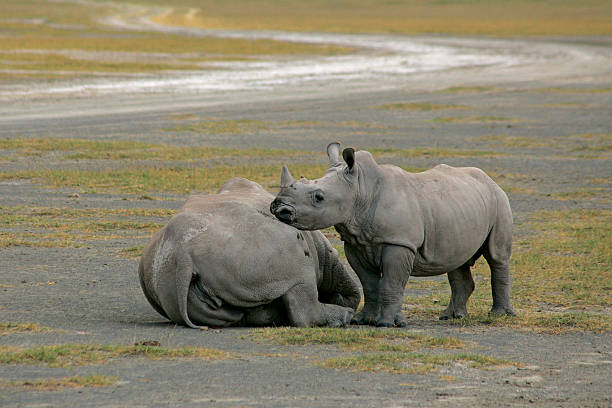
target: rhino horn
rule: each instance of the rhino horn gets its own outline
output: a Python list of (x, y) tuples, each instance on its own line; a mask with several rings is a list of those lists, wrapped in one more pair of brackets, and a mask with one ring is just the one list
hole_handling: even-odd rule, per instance
[(340, 163), (340, 143), (336, 142), (331, 142), (327, 147), (327, 153), (330, 160), (330, 166), (334, 166)]
[(295, 180), (291, 174), (288, 168), (284, 165), (283, 164), (281, 175), (281, 179), (280, 186), (281, 188), (286, 187), (288, 187), (295, 183)]

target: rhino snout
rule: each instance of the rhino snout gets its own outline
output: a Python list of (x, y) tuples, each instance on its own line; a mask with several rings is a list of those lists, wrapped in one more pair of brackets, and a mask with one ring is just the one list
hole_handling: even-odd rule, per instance
[(276, 218), (285, 223), (290, 224), (295, 220), (296, 211), (294, 207), (290, 205), (283, 203), (278, 200), (274, 200), (271, 204), (270, 208), (271, 212)]

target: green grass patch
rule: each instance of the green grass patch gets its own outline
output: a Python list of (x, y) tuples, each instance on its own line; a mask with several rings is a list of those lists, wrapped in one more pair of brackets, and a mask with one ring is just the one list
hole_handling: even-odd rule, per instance
[[(279, 344), (300, 346), (313, 345), (335, 346), (348, 353), (338, 357), (324, 359), (316, 364), (323, 367), (345, 369), (357, 371), (383, 371), (400, 374), (424, 374), (436, 370), (441, 366), (460, 362), (476, 368), (483, 368), (504, 365), (517, 365), (508, 361), (482, 355), (469, 353), (445, 353), (440, 350), (467, 348), (467, 344), (457, 338), (449, 337), (436, 337), (410, 332), (404, 329), (346, 328), (288, 328), (270, 328), (254, 329), (250, 331), (251, 337), (257, 341), (273, 341)], [(355, 352), (363, 353), (355, 356)]]
[[(29, 157), (35, 156), (54, 157), (58, 155), (65, 159), (96, 159), (137, 160), (190, 161), (215, 158), (236, 157), (290, 157), (298, 155), (308, 155), (308, 152), (303, 152), (275, 149), (254, 148), (250, 149), (237, 149), (201, 146), (177, 146), (130, 141), (112, 140), (105, 141), (69, 138), (11, 138), (7, 139), (0, 139), (0, 149), (14, 152), (14, 155)], [(222, 126), (215, 129), (220, 132), (230, 131), (234, 134), (239, 125), (243, 121), (227, 121), (227, 127)], [(217, 123), (213, 121), (203, 123)], [(212, 124), (211, 129), (216, 128)]]
[[(246, 134), (269, 133), (277, 132), (296, 129), (319, 129), (323, 128), (328, 129), (358, 130), (369, 129), (388, 130), (389, 126), (372, 123), (355, 121), (324, 121), (302, 120), (271, 121), (267, 121), (248, 119), (222, 119), (211, 118), (206, 120), (188, 123), (175, 126), (165, 130), (177, 132), (182, 131), (187, 131), (205, 134)], [(298, 154), (308, 154), (303, 151)], [(291, 151), (286, 151), (286, 153), (291, 153)]]
[(72, 74), (76, 73), (103, 72), (117, 72), (128, 73), (149, 72), (179, 70), (203, 70), (202, 66), (194, 64), (192, 61), (184, 62), (180, 60), (169, 62), (143, 62), (121, 61), (108, 61), (97, 59), (80, 59), (72, 56), (68, 56), (55, 53), (0, 52), (0, 69), (4, 70), (57, 71), (68, 71)]
[(550, 87), (546, 88), (538, 88), (534, 90), (535, 92), (546, 93), (576, 94), (595, 94), (608, 93), (612, 92), (612, 88), (581, 88), (559, 87)]
[(485, 142), (493, 146), (500, 146), (531, 149), (536, 148), (544, 148), (552, 150), (556, 155), (569, 155), (582, 158), (600, 159), (609, 157), (609, 154), (612, 150), (612, 134), (590, 133), (559, 136), (544, 138), (529, 136), (511, 136), (506, 134), (482, 136), (467, 139), (470, 141)]
[(376, 108), (386, 110), (395, 110), (418, 111), (430, 111), (434, 110), (457, 109), (466, 109), (469, 107), (465, 105), (453, 104), (445, 104), (423, 103), (394, 103), (390, 104), (385, 104), (377, 106)]
[(432, 354), (412, 353), (389, 352), (385, 353), (371, 353), (354, 356), (344, 356), (327, 359), (319, 364), (324, 367), (342, 369), (354, 371), (377, 372), (382, 371), (397, 374), (426, 374), (436, 370), (442, 366), (458, 363), (464, 364), (471, 368), (477, 368), (481, 369), (505, 366), (516, 366), (519, 364), (505, 360), (478, 354), (466, 353), (446, 354)]
[[(37, 170), (28, 170), (0, 173), (0, 180), (7, 180), (28, 179), (39, 180), (44, 184), (53, 187), (67, 187), (74, 188), (87, 192), (100, 192), (98, 191), (132, 193), (171, 192), (185, 194), (193, 191), (208, 192), (215, 192), (224, 182), (233, 177), (244, 177), (259, 183), (268, 190), (273, 190), (278, 188), (280, 181), (280, 164), (278, 165), (240, 166), (224, 166), (205, 168), (165, 167), (136, 167), (114, 170), (89, 171), (69, 169)], [(326, 165), (315, 165), (297, 164), (291, 166), (291, 171), (295, 177), (304, 176), (308, 178), (317, 178), (322, 176), (327, 169)]]
[(14, 334), (23, 333), (29, 333), (48, 332), (53, 330), (46, 327), (40, 326), (35, 323), (26, 323), (4, 322), (0, 322), (0, 335)]
[(18, 206), (12, 207), (0, 206), (0, 247), (18, 246), (37, 247), (82, 247), (86, 241), (95, 241), (131, 237), (140, 238), (147, 237), (153, 232), (159, 230), (176, 211), (167, 209), (121, 209), (34, 207)]
[(504, 134), (498, 135), (491, 135), (469, 138), (468, 141), (485, 142), (492, 145), (499, 146), (522, 148), (532, 148), (551, 147), (551, 141), (534, 137), (526, 136), (511, 136)]
[(411, 158), (418, 157), (495, 157), (503, 156), (503, 153), (491, 151), (471, 150), (456, 149), (435, 147), (416, 147), (418, 148), (405, 149), (383, 148), (370, 148), (362, 149), (368, 151), (376, 156), (388, 156), (407, 157)]
[(454, 117), (437, 117), (431, 120), (432, 122), (437, 123), (488, 123), (511, 122), (516, 122), (521, 120), (519, 119), (506, 117), (488, 116), (458, 116)]
[(65, 367), (103, 363), (112, 358), (119, 358), (140, 357), (154, 360), (159, 359), (184, 359), (217, 360), (230, 358), (231, 354), (220, 350), (198, 347), (168, 348), (164, 347), (141, 345), (105, 345), (83, 344), (63, 344), (61, 345), (49, 345), (24, 348), (0, 346), (0, 364), (41, 365), (56, 367)]
[(256, 133), (269, 130), (271, 126), (266, 122), (259, 120), (242, 119), (238, 120), (223, 120), (211, 119), (173, 127), (167, 130), (174, 131), (188, 131), (207, 134), (225, 134), (229, 133), (233, 134), (250, 133)]
[(434, 337), (397, 329), (384, 330), (369, 328), (346, 329), (330, 328), (263, 328), (251, 330), (251, 336), (258, 340), (274, 341), (284, 345), (330, 345), (337, 346), (344, 350), (357, 351), (410, 351), (422, 348), (463, 348), (467, 346), (460, 340), (450, 337)]
[(600, 200), (607, 202), (612, 202), (612, 189), (608, 188), (592, 188), (588, 189), (583, 189), (572, 191), (554, 193), (550, 196), (556, 199), (564, 201), (569, 200), (589, 200), (593, 199)]
[(119, 378), (115, 376), (95, 375), (79, 375), (61, 378), (48, 378), (33, 380), (16, 381), (0, 383), (0, 387), (17, 387), (35, 391), (60, 391), (67, 388), (107, 387), (116, 385), (119, 380)]
[(472, 93), (491, 92), (500, 90), (500, 88), (493, 86), (456, 86), (454, 87), (445, 88), (442, 92), (449, 93)]
[(139, 259), (142, 255), (145, 248), (144, 244), (139, 246), (135, 246), (122, 249), (119, 252), (119, 256), (130, 259)]

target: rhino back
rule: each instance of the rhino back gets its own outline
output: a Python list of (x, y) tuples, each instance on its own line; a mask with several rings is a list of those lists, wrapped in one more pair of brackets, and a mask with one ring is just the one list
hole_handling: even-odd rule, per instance
[(498, 206), (499, 188), (484, 172), (475, 168), (456, 168), (444, 165), (439, 165), (432, 169), (421, 173), (408, 173), (384, 166), (385, 180), (375, 220), (378, 235), (382, 237), (385, 242), (410, 247), (416, 252), (413, 274), (418, 275), (429, 275), (447, 272), (460, 266), (469, 260), (484, 243), (496, 219)]

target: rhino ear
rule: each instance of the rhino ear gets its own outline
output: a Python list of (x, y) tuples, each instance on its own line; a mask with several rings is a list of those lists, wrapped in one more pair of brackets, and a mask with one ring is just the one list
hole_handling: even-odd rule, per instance
[(343, 150), (342, 155), (345, 162), (347, 163), (349, 171), (351, 171), (352, 170), (355, 163), (355, 152), (353, 148), (347, 148)]
[(330, 162), (330, 166), (334, 166), (340, 163), (340, 143), (336, 142), (331, 142), (327, 147), (327, 152)]
[(289, 169), (284, 165), (283, 164), (281, 175), (281, 179), (280, 186), (281, 188), (285, 187), (289, 187), (293, 184), (295, 183), (295, 179), (294, 179), (289, 171)]

